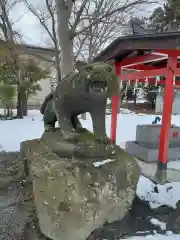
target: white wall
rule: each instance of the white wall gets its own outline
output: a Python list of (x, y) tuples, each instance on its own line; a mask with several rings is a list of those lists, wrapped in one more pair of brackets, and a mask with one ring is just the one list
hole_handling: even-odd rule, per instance
[(162, 113), (163, 109), (163, 99), (161, 95), (157, 95), (156, 100), (155, 112), (158, 113)]
[(34, 95), (30, 96), (28, 101), (28, 105), (39, 105), (43, 102), (45, 98), (51, 91), (51, 79), (42, 79), (39, 83), (42, 89), (41, 91), (36, 91), (38, 92)]
[[(28, 101), (28, 105), (30, 109), (34, 109), (36, 108), (38, 109), (40, 105), (41, 105), (45, 98), (51, 91), (51, 79), (42, 79), (39, 83), (42, 89), (41, 91), (37, 91), (37, 93), (36, 94), (29, 97)], [(17, 100), (17, 96), (13, 98), (13, 108), (16, 108)], [(0, 104), (0, 107), (2, 107), (1, 105), (3, 104)]]
[[(176, 94), (174, 93), (175, 95), (173, 105), (172, 114), (180, 114), (180, 94)], [(162, 113), (163, 111), (163, 96), (161, 95), (157, 95), (156, 99), (156, 103), (155, 112), (158, 113)]]
[[(31, 109), (39, 109), (40, 106), (44, 100), (47, 95), (51, 92), (52, 84), (52, 79), (56, 77), (55, 75), (56, 73), (54, 69), (52, 69), (52, 73), (50, 75), (52, 78), (51, 78), (43, 79), (39, 82), (40, 85), (42, 90), (41, 91), (37, 91), (35, 95), (30, 96), (28, 100), (28, 108)], [(16, 96), (13, 100), (13, 108), (16, 108), (17, 101), (17, 97)], [(0, 107), (2, 107), (1, 105)]]

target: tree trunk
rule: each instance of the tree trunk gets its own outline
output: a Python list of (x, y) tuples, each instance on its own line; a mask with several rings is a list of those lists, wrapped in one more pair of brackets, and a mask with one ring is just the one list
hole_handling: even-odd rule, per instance
[(23, 97), (22, 101), (23, 107), (23, 116), (27, 116), (28, 112), (28, 98), (26, 92), (24, 91), (22, 95), (24, 95), (21, 97)]
[(17, 118), (23, 119), (23, 97), (22, 88), (21, 90), (19, 83), (17, 86)]
[(23, 116), (27, 116), (28, 112), (28, 108), (27, 99), (25, 99), (23, 103)]
[(59, 33), (59, 39), (61, 51), (60, 67), (61, 71), (61, 76), (62, 78), (66, 76), (72, 72), (73, 70), (73, 40), (70, 39), (69, 32), (66, 32), (66, 33), (62, 30), (57, 32)]
[(136, 107), (137, 97), (137, 90), (135, 90), (134, 97), (134, 104)]
[(10, 115), (10, 108), (8, 103), (6, 107), (7, 111), (7, 116), (9, 119)]
[(61, 78), (65, 77), (73, 71), (73, 41), (69, 28), (69, 21), (71, 13), (71, 7), (66, 5), (65, 1), (63, 0), (56, 0), (57, 21), (57, 34), (59, 39), (59, 43), (61, 51), (60, 66), (61, 74)]
[(57, 77), (58, 83), (61, 79), (61, 75), (60, 64), (60, 60), (59, 55), (60, 54), (56, 53), (56, 65)]

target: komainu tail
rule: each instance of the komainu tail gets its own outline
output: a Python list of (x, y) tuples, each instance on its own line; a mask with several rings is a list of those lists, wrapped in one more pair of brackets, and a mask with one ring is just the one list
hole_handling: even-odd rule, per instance
[(51, 93), (47, 95), (45, 99), (40, 108), (40, 113), (43, 114), (44, 114), (46, 108), (49, 101), (53, 99), (53, 94), (51, 91)]

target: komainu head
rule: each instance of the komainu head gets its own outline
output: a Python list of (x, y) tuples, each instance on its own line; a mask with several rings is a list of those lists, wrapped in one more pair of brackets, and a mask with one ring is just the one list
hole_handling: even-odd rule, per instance
[(114, 95), (118, 95), (119, 87), (119, 81), (115, 71), (115, 67), (112, 65), (107, 64), (102, 62), (98, 62), (98, 63), (89, 64), (85, 65), (81, 68), (81, 72), (82, 70), (84, 76), (85, 74), (88, 85), (88, 89), (90, 93), (94, 96), (103, 96), (110, 97)]

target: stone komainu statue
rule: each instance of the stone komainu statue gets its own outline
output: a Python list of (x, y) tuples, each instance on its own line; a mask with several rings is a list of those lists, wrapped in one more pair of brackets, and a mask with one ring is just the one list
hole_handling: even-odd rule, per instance
[[(56, 114), (53, 105), (53, 91), (46, 96), (46, 97), (40, 108), (40, 113), (45, 116), (43, 118), (45, 131), (53, 130), (54, 127), (55, 129), (55, 124), (57, 120)], [(78, 129), (79, 131), (83, 129), (81, 124), (77, 116), (72, 116), (71, 119), (73, 127), (77, 130)], [(77, 61), (76, 63), (76, 67), (77, 71), (81, 71), (80, 70), (83, 66), (87, 65), (87, 62), (81, 61)]]
[(45, 129), (54, 128), (58, 116), (58, 120), (61, 129), (65, 134), (69, 134), (77, 129), (82, 129), (81, 124), (77, 116), (81, 114), (89, 111), (92, 117), (94, 132), (98, 135), (105, 135), (105, 113), (107, 97), (111, 97), (113, 94), (117, 94), (119, 87), (118, 79), (117, 78), (114, 67), (105, 63), (83, 64), (79, 63), (78, 66), (78, 73), (73, 72), (69, 75), (61, 80), (56, 88), (55, 93), (50, 93), (45, 99), (41, 107), (40, 112), (44, 115), (44, 119)]
[[(73, 72), (61, 80), (58, 84), (56, 88), (54, 93), (48, 96), (45, 100), (41, 108), (41, 113), (44, 114), (44, 120), (45, 124), (49, 124), (48, 119), (54, 124), (55, 118), (56, 115), (61, 130), (65, 138), (75, 131), (77, 127), (82, 127), (78, 119), (78, 115), (88, 112), (91, 114), (93, 125), (94, 134), (98, 136), (106, 136), (105, 123), (105, 114), (106, 108), (107, 98), (113, 95), (117, 95), (119, 90), (119, 83), (118, 78), (116, 75), (114, 66), (108, 64), (102, 63), (94, 63), (92, 64), (84, 64), (79, 67), (78, 72)], [(44, 112), (44, 105), (47, 106)], [(48, 110), (48, 103), (50, 107), (50, 110)], [(53, 116), (53, 111), (55, 113)]]

